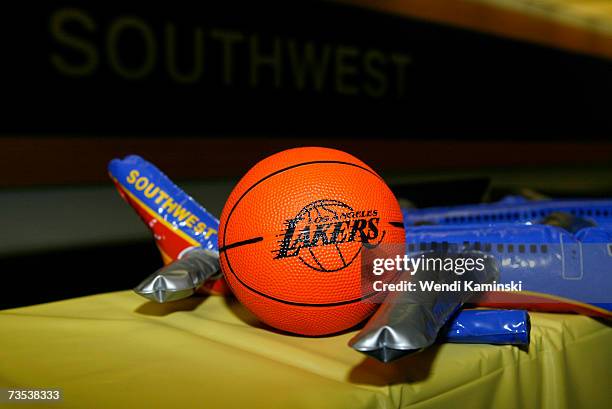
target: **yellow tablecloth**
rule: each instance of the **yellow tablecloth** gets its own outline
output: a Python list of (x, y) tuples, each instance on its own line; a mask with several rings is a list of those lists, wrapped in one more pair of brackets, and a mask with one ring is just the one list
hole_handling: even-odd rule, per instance
[(610, 390), (612, 328), (604, 322), (582, 316), (532, 313), (532, 342), (528, 351), (509, 346), (443, 344), (392, 364), (382, 364), (365, 357), (346, 346), (353, 332), (332, 337), (310, 338), (280, 334), (263, 327), (242, 307), (234, 301), (212, 296), (187, 299), (170, 305), (156, 305), (126, 291), (81, 298), (0, 312), (0, 387), (33, 388), (59, 387), (63, 389), (64, 401), (54, 404), (14, 404), (16, 408), (168, 408), (351, 408), (535, 408), (550, 409), (607, 407), (612, 397)]

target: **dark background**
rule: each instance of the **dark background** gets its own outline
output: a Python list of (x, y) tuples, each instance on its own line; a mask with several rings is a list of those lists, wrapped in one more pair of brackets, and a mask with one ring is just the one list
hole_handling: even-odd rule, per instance
[[(100, 2), (76, 1), (19, 2), (3, 12), (2, 27), (3, 64), (0, 69), (0, 82), (6, 104), (0, 129), (5, 134), (96, 136), (213, 136), (312, 137), (321, 136), (408, 138), (463, 138), (487, 140), (497, 138), (553, 140), (577, 138), (599, 140), (608, 138), (612, 129), (608, 100), (612, 92), (611, 61), (427, 22), (385, 14), (328, 1), (250, 2)], [(361, 55), (348, 60), (359, 67), (361, 56), (369, 50), (410, 56), (411, 62), (406, 69), (406, 85), (401, 97), (391, 91), (380, 97), (368, 96), (362, 87), (368, 80), (364, 71), (349, 75), (348, 82), (360, 88), (352, 95), (335, 91), (331, 72), (319, 92), (310, 84), (301, 89), (294, 84), (286, 41), (295, 41), (299, 48), (310, 41), (320, 51), (324, 46), (357, 48)], [(256, 87), (250, 83), (249, 40), (253, 36), (258, 36), (262, 54), (272, 54), (274, 38), (281, 39), (281, 84), (276, 88), (272, 70), (263, 66)], [(179, 71), (188, 72), (193, 66), (195, 29), (203, 30), (203, 75), (189, 84), (175, 82), (168, 73), (167, 60), (175, 61)], [(234, 60), (232, 84), (222, 82), (223, 46), (209, 34), (215, 30), (232, 30), (246, 37), (233, 47)], [(63, 74), (53, 63), (54, 57), (73, 67), (83, 67), (92, 59), (84, 47), (96, 55), (96, 61), (86, 72)], [(176, 26), (175, 57), (168, 56), (166, 24)], [(138, 74), (129, 80), (113, 69), (111, 54), (117, 58), (125, 71)], [(144, 31), (149, 31), (151, 44), (146, 42)], [(115, 38), (109, 35), (117, 27)]]
[[(23, 2), (4, 6), (0, 24), (2, 105), (0, 131), (0, 275), (9, 291), (0, 301), (2, 308), (129, 288), (160, 266), (159, 256), (145, 229), (111, 188), (105, 169), (109, 159), (136, 152), (159, 166), (217, 215), (231, 186), (251, 166), (269, 154), (294, 146), (319, 145), (347, 150), (380, 171), (401, 198), (419, 206), (448, 205), (498, 199), (506, 194), (612, 197), (612, 151), (612, 60), (417, 19), (381, 13), (331, 1), (257, 2), (105, 2), (52, 0), (43, 3)], [(301, 50), (309, 43), (320, 57), (328, 49), (329, 59), (320, 88), (309, 76), (302, 86), (296, 82), (289, 47), (290, 42)], [(203, 70), (196, 80), (184, 84), (169, 75), (168, 62), (184, 73), (194, 67), (194, 37), (199, 29), (203, 37)], [(279, 41), (278, 78), (269, 66), (262, 67), (254, 84), (251, 79), (252, 61), (250, 42), (256, 38), (263, 54), (271, 54)], [(212, 33), (227, 30), (243, 36), (233, 49), (232, 81), (224, 81), (224, 48)], [(340, 49), (354, 54), (344, 63), (356, 71), (345, 76), (344, 87), (338, 85), (337, 58)], [(403, 87), (390, 61), (392, 54), (411, 58), (402, 73)], [(168, 23), (176, 29), (175, 58), (168, 54)], [(370, 52), (385, 58), (366, 70), (364, 57)], [(57, 60), (74, 69), (69, 73), (57, 68)]]

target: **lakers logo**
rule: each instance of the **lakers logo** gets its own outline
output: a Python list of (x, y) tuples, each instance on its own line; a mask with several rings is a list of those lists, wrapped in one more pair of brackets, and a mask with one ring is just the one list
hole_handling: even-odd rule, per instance
[(341, 270), (352, 264), (358, 256), (364, 246), (371, 248), (378, 246), (386, 233), (380, 230), (380, 218), (378, 209), (355, 209), (342, 201), (325, 199), (313, 202), (304, 207), (295, 217), (285, 221), (285, 227), (279, 235), (278, 248), (273, 251), (276, 259), (281, 259), (295, 257), (311, 269), (322, 272), (332, 272)]

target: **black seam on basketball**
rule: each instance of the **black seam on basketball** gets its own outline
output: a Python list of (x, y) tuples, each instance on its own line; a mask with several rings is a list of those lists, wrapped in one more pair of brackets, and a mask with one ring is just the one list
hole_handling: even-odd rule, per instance
[(339, 247), (337, 243), (334, 243), (334, 245), (336, 248), (338, 252), (340, 258), (344, 266), (345, 267), (349, 266), (348, 265), (345, 260)]
[[(281, 173), (298, 167), (307, 165), (328, 163), (335, 164), (342, 164), (359, 168), (368, 172), (372, 174), (382, 180), (380, 176), (371, 170), (356, 164), (347, 162), (339, 161), (312, 161), (298, 164), (287, 167), (274, 172), (264, 177), (256, 182), (247, 189), (240, 197), (236, 202), (230, 211), (224, 226), (224, 232), (228, 231), (227, 230), (227, 226), (232, 215), (235, 209), (242, 199), (255, 187), (259, 184), (273, 176)], [(225, 247), (225, 235), (224, 233), (223, 242), (223, 247)]]
[[(243, 286), (244, 287), (254, 293), (268, 299), (285, 304), (297, 306), (314, 307), (318, 308), (321, 307), (330, 307), (346, 305), (362, 301), (370, 298), (376, 295), (380, 292), (372, 292), (364, 296), (357, 298), (349, 300), (342, 301), (329, 303), (304, 303), (296, 302), (285, 300), (270, 296), (255, 289), (245, 284), (234, 274), (234, 275)], [(228, 280), (228, 285), (232, 286), (230, 285)]]
[(263, 240), (263, 237), (258, 237), (250, 239), (233, 243), (226, 246), (221, 247), (219, 250), (220, 253), (230, 249), (233, 248), (251, 244), (259, 242)]
[[(261, 292), (249, 286), (240, 280), (234, 272), (234, 275), (238, 281), (242, 284), (243, 287), (260, 296), (285, 304), (297, 306), (316, 307), (329, 307), (346, 305), (366, 300), (372, 297), (382, 293), (374, 291), (369, 293), (364, 296), (355, 299), (329, 303), (304, 303), (289, 301), (277, 298), (271, 296)], [(390, 281), (393, 282), (400, 275), (401, 271), (397, 271)], [(232, 292), (234, 292), (233, 288), (229, 280), (226, 280), (227, 284), (232, 288)]]
[[(237, 206), (240, 202), (251, 190), (264, 181), (280, 173), (302, 166), (325, 163), (340, 164), (356, 167), (364, 170), (382, 180), (380, 176), (371, 170), (356, 164), (342, 161), (314, 161), (297, 164), (276, 171), (262, 178), (248, 188), (240, 197), (236, 202), (230, 211), (224, 225), (223, 246), (220, 248), (227, 250), (227, 246), (225, 245), (227, 226), (232, 215)], [(372, 293), (356, 299), (331, 303), (320, 304), (304, 303), (299, 303), (276, 298), (263, 293), (245, 284), (233, 270), (226, 250), (223, 253), (226, 259), (227, 265), (233, 276), (246, 288), (253, 292), (266, 298), (286, 304), (299, 306), (322, 307), (339, 306), (354, 303), (370, 297), (377, 293)]]
[(404, 223), (400, 221), (393, 221), (389, 222), (389, 224), (394, 227), (400, 228), (404, 228)]
[(323, 270), (325, 269), (323, 265), (321, 264), (312, 250), (313, 249), (309, 247), (308, 250), (310, 254), (313, 258), (313, 259), (318, 266)]
[[(320, 269), (319, 269), (305, 261), (301, 256), (297, 257), (306, 265), (312, 269), (323, 273), (331, 273), (336, 272), (342, 270), (352, 264), (360, 253), (363, 247), (367, 246), (364, 244), (357, 252), (353, 257), (349, 263), (339, 268), (331, 270), (327, 270), (323, 268), (320, 264), (318, 265), (322, 268)], [(238, 277), (237, 278), (238, 280), (242, 282)]]

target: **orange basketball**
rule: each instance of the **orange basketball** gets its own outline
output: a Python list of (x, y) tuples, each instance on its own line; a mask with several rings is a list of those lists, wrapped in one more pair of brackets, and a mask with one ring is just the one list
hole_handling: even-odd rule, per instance
[(373, 312), (377, 304), (362, 300), (361, 276), (363, 247), (373, 248), (383, 243), (403, 243), (405, 239), (401, 213), (397, 200), (380, 176), (364, 163), (346, 152), (326, 148), (308, 147), (287, 150), (273, 155), (256, 164), (240, 181), (231, 194), (223, 210), (220, 221), (219, 241), (221, 268), (228, 283), (236, 297), (263, 322), (281, 330), (306, 335), (320, 335), (338, 332), (356, 325)]

